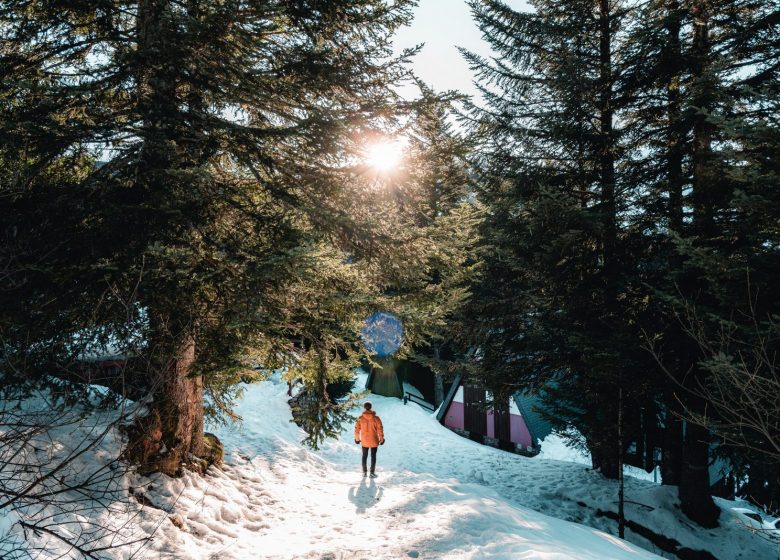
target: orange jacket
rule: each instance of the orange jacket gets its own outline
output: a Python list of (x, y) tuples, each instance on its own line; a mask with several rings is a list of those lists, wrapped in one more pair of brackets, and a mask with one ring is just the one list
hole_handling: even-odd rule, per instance
[(384, 441), (383, 426), (380, 419), (373, 410), (365, 410), (358, 419), (355, 425), (355, 441), (360, 440), (362, 447), (376, 447)]

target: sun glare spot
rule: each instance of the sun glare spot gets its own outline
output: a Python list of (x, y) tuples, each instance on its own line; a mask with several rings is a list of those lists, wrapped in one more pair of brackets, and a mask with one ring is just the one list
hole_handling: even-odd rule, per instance
[(366, 151), (366, 163), (371, 167), (378, 171), (387, 173), (396, 169), (402, 160), (404, 146), (400, 140), (385, 140), (375, 142), (369, 145)]

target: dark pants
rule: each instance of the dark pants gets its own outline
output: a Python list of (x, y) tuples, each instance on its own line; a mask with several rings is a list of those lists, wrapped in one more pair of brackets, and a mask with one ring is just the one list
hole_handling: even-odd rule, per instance
[(369, 447), (362, 447), (362, 466), (363, 472), (367, 472), (367, 461), (369, 449), (371, 453), (371, 467), (370, 472), (374, 474), (375, 468), (377, 451), (377, 447), (367, 448)]

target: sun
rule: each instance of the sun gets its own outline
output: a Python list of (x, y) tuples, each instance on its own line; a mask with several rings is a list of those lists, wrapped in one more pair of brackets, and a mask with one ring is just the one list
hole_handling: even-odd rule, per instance
[(366, 150), (366, 164), (379, 172), (388, 173), (396, 169), (403, 158), (403, 154), (404, 144), (399, 140), (383, 140), (374, 142), (369, 145)]

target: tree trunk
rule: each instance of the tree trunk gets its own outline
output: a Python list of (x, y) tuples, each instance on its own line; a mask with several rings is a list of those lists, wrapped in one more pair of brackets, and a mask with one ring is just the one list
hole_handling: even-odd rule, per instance
[(130, 432), (131, 436), (124, 456), (138, 465), (141, 473), (161, 472), (170, 476), (180, 476), (184, 467), (202, 470), (206, 465), (201, 459), (205, 454), (203, 423), (204, 418), (203, 397), (203, 384), (201, 376), (192, 376), (191, 372), (195, 357), (195, 344), (191, 337), (187, 337), (175, 356), (153, 374), (153, 386), (148, 414), (137, 420)]
[[(599, 148), (601, 235), (603, 262), (604, 315), (605, 333), (613, 332), (619, 315), (617, 307), (617, 257), (616, 253), (617, 231), (616, 200), (615, 139), (613, 127), (614, 110), (613, 103), (613, 85), (611, 39), (611, 29), (612, 17), (609, 0), (599, 0)], [(616, 428), (600, 433), (598, 442), (600, 470), (605, 477), (618, 480), (621, 470), (621, 452)], [(606, 373), (619, 386), (621, 364), (612, 359), (611, 372)], [(613, 403), (604, 402), (604, 410), (611, 410), (618, 396), (616, 392), (607, 390), (601, 396)], [(619, 413), (606, 422), (618, 421)]]
[[(683, 189), (685, 178), (683, 174), (683, 154), (687, 123), (683, 119), (680, 108), (680, 82), (682, 70), (681, 65), (682, 58), (680, 33), (682, 15), (678, 0), (668, 0), (667, 5), (666, 21), (667, 41), (663, 56), (663, 64), (668, 70), (666, 77), (667, 107), (667, 151), (666, 158), (669, 204), (667, 212), (670, 227), (672, 231), (682, 235), (683, 221)], [(682, 410), (676, 394), (667, 388), (664, 395), (664, 426), (662, 446), (661, 478), (664, 485), (679, 486), (682, 472), (683, 424), (681, 417)], [(682, 259), (676, 254), (671, 255), (672, 268), (677, 271), (682, 265)]]
[(434, 373), (434, 404), (437, 408), (441, 405), (444, 400), (444, 376), (440, 373)]
[(693, 20), (692, 73), (695, 80), (693, 106), (698, 112), (693, 121), (693, 148), (692, 152), (693, 174), (693, 208), (695, 231), (705, 239), (711, 238), (713, 234), (715, 171), (712, 167), (712, 144), (714, 133), (713, 126), (706, 113), (711, 108), (714, 96), (714, 85), (710, 76), (709, 11), (708, 0), (694, 0), (691, 10)]
[(610, 445), (603, 447), (600, 470), (601, 474), (606, 478), (613, 480), (619, 480), (621, 468), (619, 451), (616, 445)]
[(614, 312), (616, 286), (615, 282), (616, 264), (616, 240), (617, 234), (615, 188), (616, 183), (615, 166), (615, 141), (613, 127), (613, 102), (611, 44), (611, 17), (609, 0), (599, 0), (600, 12), (599, 18), (600, 40), (600, 94), (599, 107), (600, 113), (599, 148), (601, 191), (600, 201), (602, 221), (602, 243), (607, 311)]
[[(434, 373), (434, 406), (439, 407), (444, 399), (444, 381), (443, 376), (440, 372), (436, 371)], [(434, 353), (434, 357), (437, 363), (437, 370), (440, 357), (440, 349), (438, 344), (436, 344), (433, 349)]]
[(618, 422), (617, 426), (618, 432), (618, 480), (619, 484), (618, 497), (618, 532), (621, 539), (625, 538), (625, 523), (624, 500), (624, 475), (623, 471), (624, 455), (624, 446), (623, 405), (623, 398), (622, 375), (618, 383)]
[(594, 470), (597, 470), (606, 478), (618, 481), (620, 472), (619, 463), (620, 452), (617, 444), (617, 432), (614, 430), (604, 430), (604, 431), (586, 438), (586, 444), (591, 455), (592, 466)]
[[(693, 104), (699, 112), (694, 118), (692, 155), (693, 171), (693, 190), (692, 195), (693, 217), (693, 231), (704, 243), (714, 237), (714, 215), (713, 196), (716, 177), (712, 167), (712, 146), (714, 131), (706, 113), (711, 106), (714, 95), (714, 85), (709, 75), (710, 60), (709, 27), (709, 0), (694, 0), (691, 7), (691, 14), (693, 18), (692, 63), (691, 69), (694, 80), (694, 95)], [(682, 464), (679, 494), (682, 511), (692, 520), (707, 528), (718, 526), (719, 509), (712, 500), (709, 476), (709, 453), (710, 435), (706, 429), (692, 423), (687, 423), (683, 441)], [(689, 271), (684, 293), (691, 297), (701, 290), (695, 271)], [(695, 415), (703, 414), (705, 410), (704, 402), (694, 396), (686, 396), (685, 406)], [(707, 374), (695, 365), (689, 382), (695, 388), (699, 386)], [(687, 362), (695, 364), (699, 361), (699, 349), (694, 348)]]
[[(151, 386), (148, 414), (138, 420), (130, 430), (125, 457), (138, 464), (141, 472), (162, 472), (171, 476), (180, 475), (184, 466), (206, 466), (199, 459), (206, 451), (203, 428), (203, 382), (201, 377), (191, 375), (196, 351), (190, 318), (181, 317), (189, 301), (173, 302), (163, 296), (162, 302), (155, 299), (170, 287), (156, 284), (155, 272), (150, 271), (147, 280), (145, 305), (150, 319), (148, 369)], [(143, 0), (138, 3), (137, 22), (137, 109), (144, 118), (142, 137), (143, 141), (135, 188), (144, 205), (154, 208), (167, 199), (171, 170), (182, 167), (182, 155), (177, 153), (178, 137), (174, 121), (179, 109), (176, 95), (177, 71), (160, 62), (176, 32), (165, 12), (170, 9), (168, 0)], [(149, 218), (151, 224), (148, 243), (157, 242), (158, 228), (165, 230), (152, 213)]]
[(661, 477), (663, 485), (679, 486), (681, 477), (682, 465), (683, 425), (680, 415), (681, 411), (676, 395), (667, 390), (665, 397), (665, 411), (662, 450)]
[(682, 474), (679, 486), (679, 496), (682, 510), (689, 518), (705, 528), (717, 528), (720, 511), (713, 501), (711, 495), (709, 471), (709, 452), (710, 436), (707, 429), (692, 423), (686, 423), (682, 462)]
[(669, 70), (666, 76), (667, 106), (667, 175), (669, 200), (668, 215), (670, 230), (681, 234), (683, 223), (683, 153), (686, 124), (682, 117), (680, 107), (681, 43), (680, 36), (682, 16), (678, 0), (668, 0), (666, 17), (667, 43), (664, 51), (662, 64)]
[[(599, 110), (600, 114), (599, 135), (600, 202), (603, 267), (602, 273), (604, 306), (602, 318), (605, 336), (609, 336), (616, 327), (618, 314), (617, 295), (617, 274), (616, 243), (617, 237), (616, 204), (615, 141), (613, 127), (613, 104), (610, 0), (599, 0), (599, 36), (600, 50), (599, 79), (600, 89)], [(609, 371), (605, 372), (612, 387), (600, 394), (605, 401), (603, 411), (612, 410), (618, 395), (609, 389), (619, 384), (621, 365), (613, 358), (607, 362)], [(602, 457), (602, 465), (608, 465), (607, 470), (611, 473), (613, 469), (612, 465), (618, 461), (618, 447), (615, 441), (603, 443), (606, 448), (616, 450), (615, 457)], [(619, 413), (606, 422), (618, 419)], [(617, 430), (613, 430), (614, 435), (617, 439)], [(617, 348), (611, 351), (617, 354)]]

